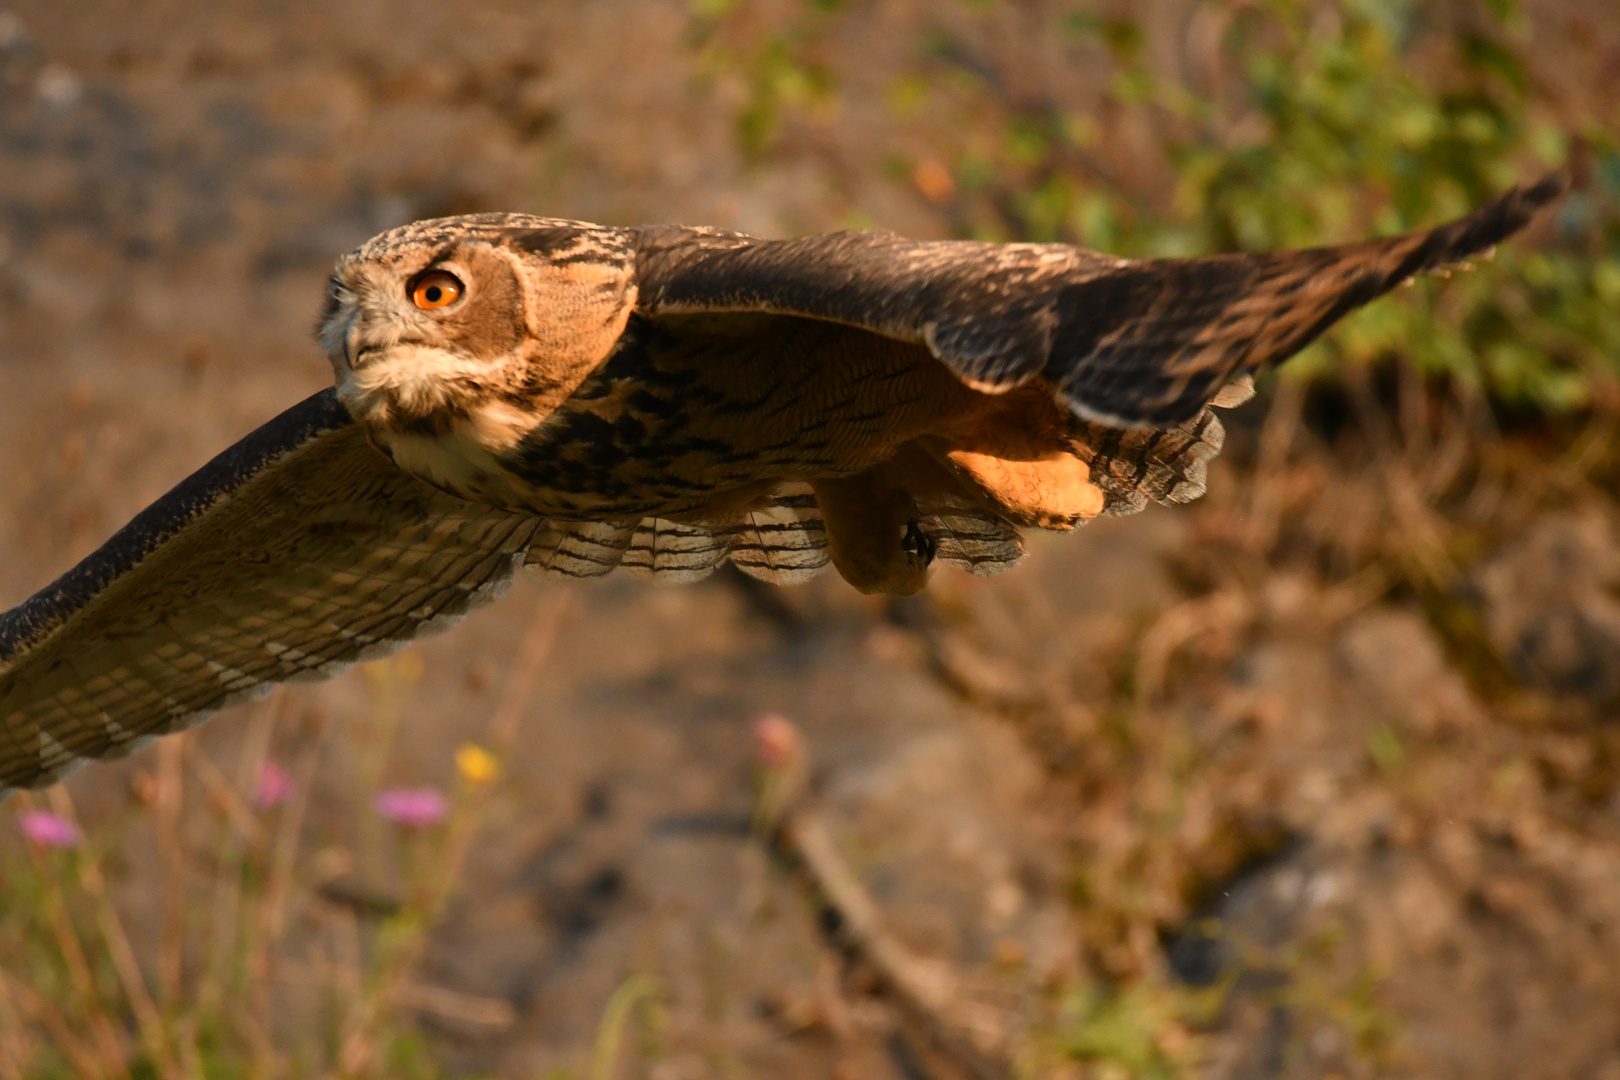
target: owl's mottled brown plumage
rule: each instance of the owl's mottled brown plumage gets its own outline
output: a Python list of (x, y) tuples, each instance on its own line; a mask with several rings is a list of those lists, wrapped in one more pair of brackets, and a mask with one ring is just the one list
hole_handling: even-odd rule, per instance
[[(623, 568), (669, 582), (698, 579), (728, 559), (744, 572), (778, 583), (802, 582), (832, 564), (858, 589), (905, 594), (922, 587), (931, 561), (993, 574), (1020, 558), (1020, 527), (1069, 528), (1091, 517), (1196, 498), (1224, 433), (1210, 408), (1244, 401), (1255, 372), (1289, 357), (1347, 312), (1417, 273), (1472, 256), (1513, 233), (1563, 188), (1556, 178), (1506, 195), (1469, 217), (1426, 233), (1334, 249), (1132, 262), (1062, 245), (913, 242), (887, 233), (849, 232), (782, 242), (677, 226), (618, 229), (520, 215), (486, 214), (424, 222), (387, 232), (338, 262), (319, 332), (338, 384), (278, 417), (190, 477), (61, 579), (0, 618), (0, 791), (50, 782), (84, 759), (113, 757), (285, 680), (321, 677), (448, 623), (501, 591), (521, 564), (576, 578)], [(455, 286), (426, 305), (413, 289), (431, 273)]]

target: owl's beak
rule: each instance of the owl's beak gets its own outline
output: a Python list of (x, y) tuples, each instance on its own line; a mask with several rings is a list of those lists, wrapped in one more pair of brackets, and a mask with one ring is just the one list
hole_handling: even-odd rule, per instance
[(358, 349), (357, 334), (359, 307), (352, 303), (340, 305), (334, 303), (322, 319), (317, 332), (317, 339), (335, 370), (339, 371), (340, 357), (343, 369), (353, 370)]
[(360, 340), (361, 321), (360, 317), (361, 309), (357, 304), (349, 312), (343, 328), (341, 339), (345, 363), (351, 371), (356, 369), (361, 363), (366, 351), (361, 347)]

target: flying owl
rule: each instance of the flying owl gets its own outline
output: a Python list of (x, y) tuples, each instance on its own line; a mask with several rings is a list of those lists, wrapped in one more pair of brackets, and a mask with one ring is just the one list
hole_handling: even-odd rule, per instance
[(1291, 356), (1344, 315), (1418, 273), (1479, 254), (1518, 230), (1564, 187), (1552, 177), (1424, 234), (1314, 250), (1135, 262), (1067, 245), (916, 241), (864, 230), (776, 242), (703, 227), (616, 228), (497, 212), (419, 222), (382, 234), (337, 262), (317, 334), (335, 369), (335, 387), (293, 406), (203, 466), (47, 588), (0, 617), (0, 791), (49, 784), (84, 760), (116, 757), (285, 681), (320, 679), (449, 625), (503, 591), (521, 566), (579, 579), (621, 568), (665, 582), (694, 581), (729, 559), (742, 573), (780, 584), (803, 582), (831, 565), (858, 590), (904, 595), (920, 590), (935, 562), (986, 575), (1019, 561), (1022, 528), (1069, 529), (1088, 519), (1197, 498), (1224, 431), (1210, 408), (1241, 403), (1256, 373)]

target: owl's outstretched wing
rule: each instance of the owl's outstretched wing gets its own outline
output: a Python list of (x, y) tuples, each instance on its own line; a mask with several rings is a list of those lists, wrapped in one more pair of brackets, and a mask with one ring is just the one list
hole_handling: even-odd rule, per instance
[(482, 508), (437, 491), (404, 474), (372, 447), (330, 390), (285, 412), (220, 455), (147, 509), (76, 567), (0, 619), (0, 790), (49, 784), (85, 759), (119, 757), (156, 736), (192, 725), (228, 704), (261, 695), (280, 682), (323, 677), (447, 625), (504, 590), (544, 522)]
[(1114, 258), (1068, 245), (913, 241), (885, 232), (844, 232), (793, 240), (768, 241), (715, 230), (661, 225), (637, 233), (638, 307), (647, 314), (740, 310), (769, 311), (843, 322), (907, 341), (922, 342), (966, 383), (988, 392), (1001, 392), (1042, 376), (1080, 417), (1115, 425), (1168, 428), (1191, 420), (1228, 382), (1289, 358), (1343, 316), (1417, 274), (1468, 259), (1517, 232), (1567, 185), (1556, 176), (1508, 192), (1469, 216), (1425, 232), (1363, 243), (1295, 251), (1139, 261)]

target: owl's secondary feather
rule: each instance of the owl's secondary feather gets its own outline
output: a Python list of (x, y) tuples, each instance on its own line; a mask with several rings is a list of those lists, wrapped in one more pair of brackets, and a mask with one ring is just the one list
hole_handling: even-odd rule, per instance
[[(728, 560), (748, 576), (795, 585), (833, 567), (859, 589), (902, 594), (920, 589), (933, 562), (983, 574), (1009, 569), (1022, 555), (1021, 527), (1070, 528), (1088, 518), (1197, 498), (1225, 433), (1214, 412), (1252, 394), (1252, 373), (1287, 358), (1341, 316), (1416, 273), (1466, 258), (1509, 236), (1563, 188), (1555, 178), (1511, 192), (1463, 220), (1408, 237), (1308, 251), (1133, 262), (1061, 245), (914, 242), (884, 233), (844, 233), (782, 242), (674, 225), (625, 230), (523, 215), (486, 214), (424, 222), (387, 232), (338, 262), (320, 332), (338, 384), (272, 420), (176, 487), (61, 579), (0, 617), (0, 791), (49, 783), (83, 760), (115, 757), (283, 681), (322, 677), (447, 625), (502, 591), (520, 565), (578, 580), (621, 569), (665, 583), (699, 580)], [(430, 307), (412, 300), (426, 280), (445, 284)]]

